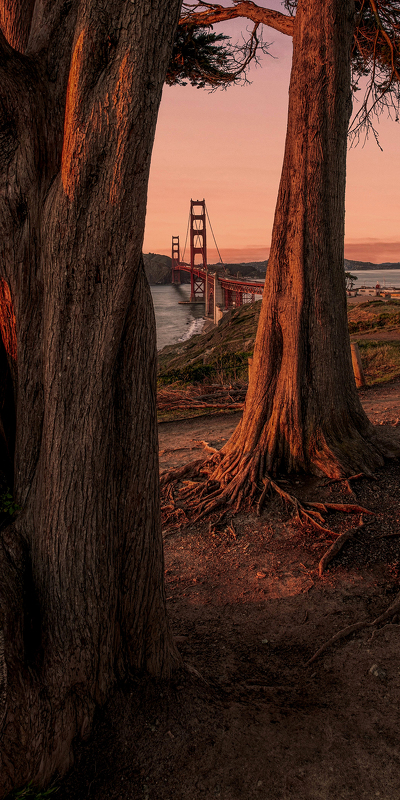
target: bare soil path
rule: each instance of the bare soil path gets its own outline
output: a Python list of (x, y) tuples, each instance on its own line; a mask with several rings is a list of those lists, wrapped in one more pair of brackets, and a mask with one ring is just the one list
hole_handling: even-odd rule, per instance
[[(318, 575), (318, 563), (333, 537), (297, 526), (275, 497), (259, 519), (250, 511), (220, 525), (209, 523), (165, 530), (165, 569), (168, 607), (176, 640), (186, 666), (170, 685), (139, 678), (117, 694), (98, 716), (94, 736), (88, 744), (77, 748), (75, 768), (59, 787), (58, 800), (215, 800), (397, 800), (400, 796), (400, 619), (396, 613), (380, 627), (365, 629), (332, 645), (309, 667), (306, 662), (331, 635), (361, 619), (374, 620), (400, 593), (400, 462), (394, 460), (372, 478), (353, 483), (356, 500), (374, 513), (349, 541), (321, 579)], [(240, 415), (234, 414), (160, 425), (161, 468), (171, 468), (206, 452), (202, 441), (219, 448), (229, 436)], [(362, 402), (372, 420), (400, 442), (400, 383), (362, 391)], [(342, 485), (298, 480), (292, 488), (302, 498), (349, 502), (349, 496)], [(332, 513), (328, 526), (339, 533), (359, 523), (353, 516)]]
[[(205, 451), (204, 442), (219, 450), (229, 438), (238, 423), (241, 416), (240, 412), (225, 414), (220, 414), (213, 416), (206, 416), (172, 422), (159, 423), (160, 470), (174, 468), (204, 455)], [(397, 426), (400, 420), (400, 385), (397, 381), (386, 385), (367, 388), (360, 391), (360, 395), (363, 406), (368, 416), (375, 425)]]

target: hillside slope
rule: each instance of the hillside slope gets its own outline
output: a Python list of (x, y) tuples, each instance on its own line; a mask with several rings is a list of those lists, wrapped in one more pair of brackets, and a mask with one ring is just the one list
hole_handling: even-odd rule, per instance
[[(164, 386), (175, 382), (186, 383), (209, 382), (225, 384), (238, 380), (246, 381), (248, 376), (248, 359), (252, 356), (261, 304), (261, 300), (251, 305), (246, 305), (228, 312), (217, 326), (186, 341), (167, 346), (158, 354), (159, 362), (159, 383)], [(348, 313), (350, 331), (353, 341), (359, 342), (364, 371), (369, 384), (400, 377), (400, 300), (385, 301), (375, 299), (355, 306), (349, 306)]]

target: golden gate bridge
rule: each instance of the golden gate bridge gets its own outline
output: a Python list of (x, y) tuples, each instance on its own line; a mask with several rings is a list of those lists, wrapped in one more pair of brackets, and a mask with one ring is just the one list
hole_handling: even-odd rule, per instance
[[(186, 272), (190, 274), (190, 283), (191, 287), (190, 302), (200, 302), (205, 304), (205, 316), (213, 318), (216, 325), (226, 310), (240, 306), (246, 303), (255, 302), (255, 298), (263, 294), (264, 282), (233, 277), (227, 274), (221, 260), (221, 268), (215, 269), (220, 265), (211, 265), (215, 271), (209, 269), (207, 261), (206, 222), (206, 213), (212, 230), (204, 200), (190, 200), (189, 226), (190, 230), (190, 263), (181, 260), (179, 236), (172, 236), (172, 251), (171, 282), (176, 285), (181, 283), (181, 272)], [(218, 247), (214, 236), (214, 241), (219, 255)], [(202, 260), (195, 262), (196, 257)]]

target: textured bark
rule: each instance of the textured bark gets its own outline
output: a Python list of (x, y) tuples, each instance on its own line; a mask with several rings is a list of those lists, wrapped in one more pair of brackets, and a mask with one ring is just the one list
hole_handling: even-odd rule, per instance
[(260, 7), (248, 0), (241, 1), (237, 1), (233, 7), (224, 7), (216, 4), (202, 12), (197, 11), (191, 12), (190, 9), (185, 9), (183, 15), (180, 20), (179, 24), (183, 26), (190, 24), (191, 22), (197, 26), (211, 26), (217, 23), (240, 17), (244, 17), (251, 20), (257, 24), (264, 24), (287, 35), (293, 35), (294, 19), (289, 16), (272, 9)]
[(155, 396), (156, 345), (152, 304), (141, 257), (150, 159), (159, 102), (179, 13), (179, 0), (124, 2), (120, 0), (38, 0), (33, 4), (15, 0), (0, 1), (0, 113), (0, 364), (3, 368), (2, 445), (9, 469), (14, 452), (14, 495), (22, 509), (13, 524), (0, 533), (0, 796), (29, 780), (43, 784), (56, 772), (63, 773), (71, 763), (73, 737), (89, 733), (95, 705), (104, 701), (114, 685), (139, 669), (166, 676), (178, 661), (166, 618), (158, 490), (158, 465)]
[(354, 17), (353, 0), (299, 0), (294, 26), (294, 51), (289, 96), (288, 128), (282, 174), (274, 223), (271, 249), (253, 360), (252, 373), (242, 421), (224, 450), (224, 457), (214, 477), (225, 483), (241, 473), (251, 486), (265, 475), (303, 471), (335, 477), (372, 469), (382, 463), (387, 446), (379, 441), (358, 400), (352, 368), (346, 310), (345, 282), (343, 261), (345, 181), (347, 132), (351, 108), (350, 75), (350, 55)]

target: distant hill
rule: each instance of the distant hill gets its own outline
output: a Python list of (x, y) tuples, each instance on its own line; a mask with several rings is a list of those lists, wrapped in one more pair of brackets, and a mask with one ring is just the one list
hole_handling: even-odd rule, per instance
[[(143, 255), (145, 270), (146, 275), (150, 285), (165, 285), (171, 283), (171, 266), (172, 262), (171, 257), (165, 255), (150, 253)], [(181, 277), (182, 283), (190, 283), (190, 275), (182, 272), (182, 276)]]
[(370, 270), (381, 270), (400, 269), (400, 262), (386, 262), (377, 264), (370, 262), (363, 262), (345, 259), (344, 261), (345, 265), (345, 270), (348, 271), (355, 270), (353, 271)]
[(209, 268), (213, 271), (221, 272), (236, 277), (236, 276), (243, 277), (253, 277), (258, 278), (265, 277), (268, 260), (260, 262), (229, 263), (209, 265)]
[(165, 255), (155, 254), (153, 253), (143, 254), (145, 270), (147, 278), (150, 284), (153, 285), (167, 284), (171, 282), (171, 258)]
[[(171, 283), (171, 259), (169, 256), (151, 253), (143, 254), (146, 274), (150, 285), (164, 285)], [(210, 270), (216, 272), (233, 276), (246, 277), (265, 277), (268, 260), (259, 262), (212, 264), (209, 265)], [(400, 262), (393, 263), (387, 262), (379, 264), (375, 264), (371, 262), (364, 262), (344, 259), (345, 271), (380, 270), (400, 269)], [(190, 283), (190, 277), (188, 273), (181, 272), (181, 278), (183, 283)]]

